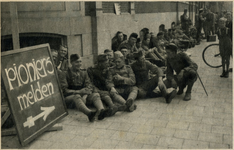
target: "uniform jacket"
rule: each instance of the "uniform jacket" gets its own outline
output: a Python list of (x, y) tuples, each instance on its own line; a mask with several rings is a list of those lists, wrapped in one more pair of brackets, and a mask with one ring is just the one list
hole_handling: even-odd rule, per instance
[(174, 78), (173, 73), (174, 70), (178, 76), (179, 72), (183, 69), (186, 71), (195, 70), (195, 72), (198, 68), (197, 64), (192, 61), (187, 54), (186, 54), (182, 52), (180, 53), (178, 53), (175, 57), (170, 59), (168, 57), (167, 60), (167, 73), (166, 75), (168, 80), (170, 80)]
[(72, 93), (76, 90), (81, 90), (83, 88), (87, 88), (91, 90), (92, 90), (92, 85), (88, 76), (86, 69), (80, 69), (79, 71), (75, 72), (70, 68), (68, 68), (68, 70), (64, 72), (64, 76), (61, 80), (61, 86), (63, 90), (63, 92), (65, 96), (67, 95), (74, 94)]
[[(135, 78), (135, 74), (133, 72), (132, 68), (130, 66), (126, 65), (123, 66), (123, 67), (119, 69), (115, 67), (109, 68), (109, 69), (106, 82), (107, 89), (109, 90), (113, 87), (123, 86), (130, 85), (130, 86), (135, 85), (136, 81)], [(118, 80), (118, 81), (113, 78), (114, 74), (115, 75), (118, 74), (123, 77), (125, 78), (121, 81)]]
[(87, 70), (87, 72), (92, 83), (93, 83), (95, 90), (102, 90), (106, 91), (107, 90), (106, 86), (106, 82), (105, 84), (107, 77), (108, 73), (108, 69), (102, 70), (99, 68), (98, 67), (96, 64), (94, 67), (89, 67)]
[(158, 77), (162, 77), (163, 73), (162, 70), (155, 65), (150, 62), (146, 60), (144, 61), (146, 62), (142, 65), (137, 62), (133, 63), (131, 66), (135, 75), (136, 81), (136, 85), (142, 84), (144, 82), (148, 80), (149, 80), (149, 69), (154, 75), (155, 73)]
[(68, 67), (68, 60), (65, 56), (65, 58), (61, 58), (61, 57), (59, 54), (56, 61), (56, 65), (59, 70), (63, 71), (67, 71)]

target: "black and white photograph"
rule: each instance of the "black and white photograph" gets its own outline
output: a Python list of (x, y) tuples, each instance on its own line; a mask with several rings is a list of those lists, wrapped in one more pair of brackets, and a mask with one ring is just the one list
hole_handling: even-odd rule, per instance
[(1, 1), (1, 149), (233, 149), (233, 1)]

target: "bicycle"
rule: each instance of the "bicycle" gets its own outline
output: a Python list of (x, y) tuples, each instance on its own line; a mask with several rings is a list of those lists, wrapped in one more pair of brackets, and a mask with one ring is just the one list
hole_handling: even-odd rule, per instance
[(203, 60), (205, 63), (207, 65), (213, 68), (218, 68), (222, 66), (221, 62), (221, 58), (219, 50), (219, 44), (211, 44), (207, 46), (203, 51), (202, 56)]

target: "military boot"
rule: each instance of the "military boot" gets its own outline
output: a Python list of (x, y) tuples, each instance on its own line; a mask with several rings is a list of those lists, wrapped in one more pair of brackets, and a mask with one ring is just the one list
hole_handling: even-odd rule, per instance
[(161, 92), (162, 92), (162, 94), (166, 101), (166, 103), (170, 103), (172, 100), (176, 95), (176, 91), (173, 87), (172, 89), (174, 89), (170, 92), (169, 93), (166, 87), (167, 86), (162, 86), (164, 87), (159, 87)]
[(96, 112), (97, 111), (92, 111), (87, 115), (90, 122), (93, 122), (95, 118), (94, 119)]
[(220, 76), (221, 77), (225, 77), (226, 73), (224, 69), (222, 73)]
[(187, 101), (191, 100), (191, 93), (194, 82), (195, 81), (188, 81), (188, 83), (186, 93), (184, 97), (184, 100)]
[(191, 92), (188, 92), (187, 94), (187, 91), (184, 97), (184, 101), (188, 101), (191, 100)]

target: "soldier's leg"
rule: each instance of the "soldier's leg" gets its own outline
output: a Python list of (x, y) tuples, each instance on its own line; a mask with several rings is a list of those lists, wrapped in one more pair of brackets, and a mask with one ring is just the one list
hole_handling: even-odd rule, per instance
[(197, 79), (197, 74), (195, 70), (188, 70), (190, 71), (185, 71), (183, 77), (183, 79), (184, 77), (186, 81), (187, 79), (186, 85), (187, 83), (187, 89), (185, 95), (184, 100), (187, 101), (191, 99), (191, 94), (192, 88), (194, 84), (194, 83)]
[(161, 93), (155, 93), (153, 92), (154, 90), (158, 85), (158, 78), (159, 77), (155, 76), (154, 77), (138, 86), (138, 98), (154, 97), (162, 96)]
[(118, 103), (119, 104), (121, 105), (119, 106), (118, 107), (118, 111), (125, 111), (127, 107), (126, 106), (126, 100), (118, 93), (112, 93), (111, 95), (110, 93), (112, 100), (113, 98), (113, 101)]
[(143, 88), (139, 86), (138, 89), (138, 91), (137, 98), (142, 99), (142, 98), (146, 98), (148, 92), (143, 89)]
[(102, 101), (110, 107), (113, 107), (114, 105), (114, 103), (113, 103), (108, 91), (101, 91), (100, 89), (98, 93), (100, 94), (100, 96)]
[(126, 90), (125, 88), (125, 94), (129, 93), (126, 103), (126, 105), (131, 113), (133, 111), (136, 109), (137, 106), (134, 104), (134, 102), (137, 97), (138, 91), (138, 87), (134, 86), (130, 87), (129, 86)]
[(108, 116), (109, 109), (108, 111), (108, 109), (104, 109), (104, 107), (101, 100), (99, 93), (94, 93), (90, 94), (87, 98), (87, 104), (88, 102), (93, 104), (97, 109), (98, 112), (96, 113), (100, 114), (98, 116), (98, 120), (102, 120), (103, 119), (107, 116)]
[[(148, 91), (147, 96), (161, 96), (162, 95), (166, 100), (167, 103), (170, 103), (173, 98), (175, 97), (176, 93), (176, 88), (170, 92), (168, 90), (165, 84), (164, 83), (160, 86), (158, 86), (158, 77), (156, 76), (154, 77), (148, 81), (148, 84), (146, 84), (143, 86), (146, 91)], [(160, 94), (156, 93), (158, 94), (154, 94), (153, 90), (157, 87), (157, 85), (161, 93), (161, 95)]]
[(115, 105), (112, 101), (112, 100), (108, 91), (99, 91), (100, 96), (102, 101), (108, 105), (109, 107), (109, 109), (108, 116), (112, 116), (118, 111), (120, 106), (119, 107)]
[(125, 105), (126, 101), (122, 96), (122, 95), (124, 91), (125, 90), (118, 89), (120, 88), (115, 88), (118, 93), (112, 93), (110, 94), (112, 99), (114, 99), (112, 100), (120, 104)]
[(229, 76), (229, 71), (230, 59), (230, 55), (226, 54), (225, 58), (226, 68), (225, 78), (228, 78)]
[(89, 120), (89, 121), (93, 121), (94, 119), (94, 117), (96, 113), (96, 110), (95, 112), (90, 110), (85, 104), (80, 95), (76, 94), (77, 95), (72, 95), (65, 97), (65, 102), (68, 103), (74, 103), (77, 109), (82, 112), (86, 115), (88, 116)]

